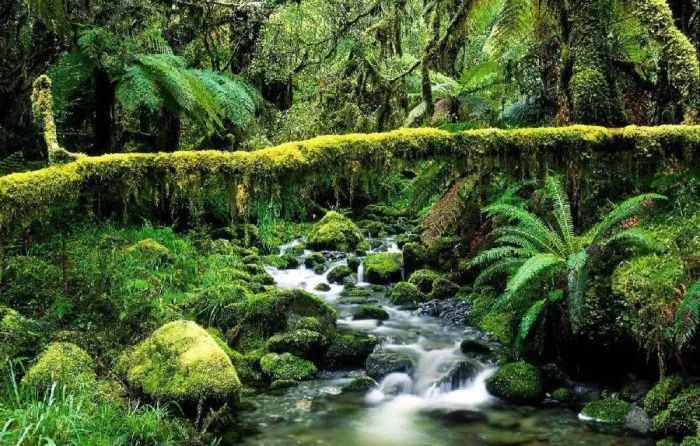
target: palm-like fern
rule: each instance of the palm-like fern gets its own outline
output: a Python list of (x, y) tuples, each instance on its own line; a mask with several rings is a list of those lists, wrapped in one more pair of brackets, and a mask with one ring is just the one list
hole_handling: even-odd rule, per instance
[[(656, 194), (644, 194), (628, 199), (610, 212), (606, 218), (584, 235), (579, 236), (575, 234), (572, 216), (567, 196), (558, 180), (550, 176), (546, 182), (546, 193), (552, 203), (553, 208), (551, 224), (521, 207), (499, 203), (493, 204), (484, 209), (489, 216), (504, 219), (509, 223), (493, 230), (497, 246), (485, 251), (472, 260), (472, 265), (485, 267), (476, 282), (481, 282), (497, 274), (508, 273), (509, 277), (505, 290), (495, 303), (496, 307), (503, 307), (523, 298), (530, 289), (546, 277), (553, 279), (555, 284), (565, 290), (564, 296), (567, 301), (569, 314), (574, 330), (578, 328), (590, 257), (594, 246), (603, 247), (614, 242), (626, 242), (646, 246), (653, 246), (653, 238), (639, 228), (625, 228), (623, 223), (640, 213), (655, 200), (662, 200), (666, 197)], [(535, 302), (527, 312), (521, 325), (520, 342), (529, 335), (545, 305), (559, 299), (551, 297)]]
[(694, 336), (700, 323), (700, 280), (697, 280), (686, 293), (678, 308), (675, 313), (674, 324), (676, 344), (680, 351)]

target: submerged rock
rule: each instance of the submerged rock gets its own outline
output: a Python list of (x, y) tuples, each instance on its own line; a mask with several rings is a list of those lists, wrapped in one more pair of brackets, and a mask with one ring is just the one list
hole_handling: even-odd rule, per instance
[(410, 357), (406, 354), (401, 352), (385, 350), (380, 350), (374, 352), (368, 356), (365, 365), (367, 375), (378, 381), (384, 377), (392, 373), (405, 373), (409, 375), (413, 372), (413, 364)]
[(467, 354), (486, 355), (492, 353), (493, 351), (492, 347), (485, 341), (477, 339), (467, 339), (462, 341), (460, 345), (460, 349), (463, 353)]
[(206, 330), (191, 321), (176, 321), (167, 324), (157, 330), (153, 334), (120, 357), (117, 367), (118, 371), (124, 376), (131, 387), (157, 400), (184, 402), (194, 403), (201, 400), (209, 402), (223, 402), (236, 398), (241, 385), (236, 371), (229, 357)]

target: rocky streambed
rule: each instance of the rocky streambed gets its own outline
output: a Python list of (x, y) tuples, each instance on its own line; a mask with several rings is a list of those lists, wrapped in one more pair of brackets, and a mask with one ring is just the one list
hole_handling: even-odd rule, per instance
[[(319, 254), (299, 249), (299, 240), (280, 248), (283, 254), (295, 253), (299, 266), (291, 269), (265, 268), (274, 277), (276, 286), (283, 289), (304, 289), (321, 297), (338, 311), (338, 330), (345, 333), (362, 333), (376, 337), (376, 346), (365, 362), (339, 371), (323, 371), (314, 379), (289, 388), (273, 390), (242, 399), (249, 410), (242, 412), (236, 424), (244, 430), (243, 444), (258, 445), (529, 445), (646, 445), (654, 442), (629, 433), (591, 424), (578, 415), (578, 407), (554, 402), (550, 397), (536, 406), (514, 406), (494, 397), (487, 391), (486, 382), (510, 354), (506, 349), (488, 339), (487, 335), (465, 324), (471, 304), (452, 298), (394, 306), (388, 297), (395, 277), (388, 280), (373, 278), (374, 284), (368, 284), (363, 259), (343, 252), (323, 252), (324, 269), (317, 266)], [(375, 250), (394, 255), (400, 252), (391, 237), (374, 241)], [(599, 396), (599, 391), (580, 384), (568, 383), (582, 397), (589, 393)]]

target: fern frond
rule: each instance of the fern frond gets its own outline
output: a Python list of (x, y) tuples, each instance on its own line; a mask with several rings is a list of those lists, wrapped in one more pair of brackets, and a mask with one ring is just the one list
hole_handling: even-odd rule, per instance
[(658, 242), (654, 236), (653, 232), (648, 231), (634, 226), (633, 228), (625, 229), (617, 233), (608, 239), (607, 243), (619, 241), (628, 243), (635, 246), (652, 251), (660, 248)]
[(511, 240), (510, 243), (525, 248), (533, 248), (533, 251), (542, 253), (543, 252), (549, 252), (553, 254), (558, 254), (549, 243), (549, 238), (545, 237), (541, 235), (518, 226), (505, 226), (494, 229), (491, 234), (498, 241), (502, 240), (506, 241)]
[(492, 248), (483, 252), (470, 261), (470, 266), (476, 266), (493, 263), (500, 260), (512, 258), (521, 258), (529, 255), (530, 253), (520, 248), (509, 246), (504, 246), (500, 247)]
[(516, 348), (521, 350), (523, 345), (539, 322), (546, 305), (546, 299), (542, 299), (534, 303), (526, 312), (520, 322), (518, 332), (516, 339)]
[(523, 264), (509, 281), (506, 287), (505, 294), (512, 295), (516, 295), (520, 293), (523, 287), (542, 277), (546, 273), (558, 268), (562, 268), (566, 265), (564, 261), (561, 257), (551, 254), (538, 254), (526, 260)]
[(532, 0), (503, 0), (502, 6), (495, 21), (491, 34), (488, 39), (487, 46), (499, 52), (505, 52), (514, 42), (521, 43), (526, 36), (530, 25), (532, 24), (534, 15), (534, 5)]
[(567, 301), (569, 312), (572, 322), (572, 327), (576, 333), (580, 324), (580, 316), (583, 308), (584, 294), (587, 286), (588, 278), (588, 261), (589, 257), (586, 250), (582, 250), (570, 256), (567, 260), (568, 276), (568, 289), (569, 295)]
[(253, 119), (258, 106), (262, 103), (262, 97), (260, 93), (241, 79), (229, 77), (210, 70), (190, 70), (193, 75), (199, 80), (214, 97), (221, 106), (224, 116), (237, 128), (242, 130), (248, 127)]
[(69, 108), (72, 96), (88, 83), (94, 71), (94, 63), (81, 51), (71, 51), (62, 55), (54, 65), (49, 68), (47, 74), (53, 81), (52, 88), (55, 112), (59, 115), (64, 112)]
[(536, 238), (547, 241), (548, 250), (560, 255), (566, 252), (565, 243), (561, 240), (560, 236), (553, 231), (540, 219), (537, 216), (526, 210), (516, 206), (501, 204), (487, 206), (484, 210), (489, 216), (501, 216), (511, 221), (517, 221), (520, 228), (533, 234)]
[(463, 216), (463, 211), (465, 207), (465, 200), (461, 193), (464, 190), (472, 191), (477, 180), (477, 175), (471, 175), (457, 179), (432, 208), (426, 217), (424, 223), (424, 229), (421, 234), (421, 238), (425, 244), (430, 245), (452, 228), (457, 221)]
[(593, 244), (601, 244), (605, 238), (625, 221), (637, 215), (643, 211), (644, 207), (648, 206), (650, 202), (665, 200), (668, 198), (658, 194), (643, 194), (627, 199), (610, 212), (606, 218), (597, 225), (593, 227), (589, 235)]
[(510, 275), (515, 271), (523, 264), (524, 260), (517, 258), (512, 258), (499, 261), (482, 270), (475, 280), (474, 282), (474, 286), (478, 287), (483, 285), (495, 277), (503, 275)]
[(554, 216), (563, 239), (568, 249), (571, 249), (571, 245), (574, 235), (574, 228), (573, 219), (571, 213), (571, 207), (566, 193), (558, 179), (550, 175), (546, 181), (546, 189), (548, 196), (552, 199), (554, 206)]
[(681, 303), (675, 312), (674, 323), (674, 327), (676, 342), (679, 349), (683, 347), (694, 337), (700, 322), (700, 280), (697, 280), (686, 293)]

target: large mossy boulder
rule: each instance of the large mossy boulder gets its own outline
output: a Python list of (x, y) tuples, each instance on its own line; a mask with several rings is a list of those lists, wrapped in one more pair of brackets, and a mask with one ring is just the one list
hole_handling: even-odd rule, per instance
[(298, 329), (289, 332), (277, 334), (268, 339), (267, 343), (268, 351), (276, 353), (283, 353), (288, 352), (300, 357), (307, 359), (317, 359), (322, 357), (328, 348), (328, 343), (327, 338), (318, 332), (307, 329)]
[(265, 340), (278, 333), (284, 332), (298, 328), (297, 324), (309, 318), (315, 319), (316, 325), (314, 330), (327, 338), (331, 338), (335, 332), (336, 311), (320, 298), (303, 290), (277, 290), (257, 295), (245, 302), (235, 305), (231, 308), (232, 316), (237, 322), (236, 326), (233, 331), (233, 337), (236, 348), (243, 351), (261, 347)]
[(307, 245), (310, 249), (325, 250), (344, 251), (349, 252), (364, 246), (366, 242), (359, 228), (349, 219), (334, 211), (330, 211), (317, 223), (313, 226), (308, 236)]
[(388, 320), (390, 317), (389, 313), (383, 308), (375, 305), (363, 305), (356, 309), (353, 315), (353, 320), (376, 320), (381, 321)]
[(40, 354), (35, 363), (24, 376), (21, 382), (23, 386), (39, 391), (45, 391), (55, 384), (59, 387), (74, 388), (84, 385), (94, 385), (96, 378), (94, 361), (86, 351), (74, 344), (66, 342), (57, 342), (51, 344)]
[(672, 399), (679, 395), (683, 390), (686, 385), (686, 381), (681, 376), (673, 375), (661, 379), (646, 395), (643, 401), (644, 409), (651, 418), (663, 410), (667, 408)]
[(334, 369), (343, 368), (358, 368), (363, 367), (367, 358), (378, 344), (379, 340), (376, 336), (352, 332), (339, 332), (333, 339), (329, 348), (325, 355), (324, 362), (328, 368)]
[(39, 346), (42, 342), (44, 335), (44, 326), (38, 321), (27, 318), (23, 316), (18, 312), (10, 308), (0, 305), (0, 358), (8, 357), (33, 356), (39, 350)]
[(370, 255), (364, 260), (364, 266), (365, 280), (370, 283), (375, 284), (380, 284), (384, 285), (401, 281), (402, 277), (402, 255), (399, 253), (390, 253), (384, 252)]
[(298, 381), (310, 379), (314, 377), (317, 372), (317, 368), (312, 362), (295, 356), (290, 353), (284, 353), (280, 354), (274, 353), (269, 353), (261, 358), (260, 365), (262, 370), (274, 383), (279, 381), (283, 382)]
[(585, 421), (606, 425), (623, 427), (627, 422), (627, 416), (632, 410), (632, 405), (625, 401), (614, 398), (609, 398), (601, 400), (593, 401), (585, 405), (581, 411), (580, 418)]
[(670, 436), (675, 438), (680, 439), (686, 436), (692, 436), (697, 434), (700, 421), (700, 386), (693, 386), (683, 391), (681, 394), (671, 400), (667, 407), (652, 418), (651, 425), (652, 432), (657, 436), (661, 438)]
[(388, 295), (392, 304), (397, 305), (413, 305), (426, 301), (426, 296), (414, 284), (407, 282), (399, 282), (390, 292)]
[(241, 386), (237, 372), (227, 354), (210, 334), (196, 323), (189, 321), (176, 321), (164, 325), (120, 357), (117, 366), (118, 372), (124, 376), (130, 387), (158, 401), (171, 401), (189, 403), (204, 401), (208, 403), (224, 402), (235, 399)]
[(432, 292), (435, 281), (444, 277), (441, 273), (432, 270), (426, 269), (421, 269), (412, 273), (409, 278), (408, 282), (414, 284), (422, 293), (427, 294)]
[(353, 273), (349, 267), (344, 265), (339, 265), (330, 270), (330, 271), (327, 275), (327, 279), (329, 283), (342, 284), (345, 278), (352, 277)]
[(491, 377), (486, 380), (486, 386), (488, 391), (495, 396), (504, 400), (517, 404), (532, 404), (540, 402), (544, 398), (544, 393), (539, 370), (534, 366), (525, 362), (515, 362), (506, 364), (499, 368)]

